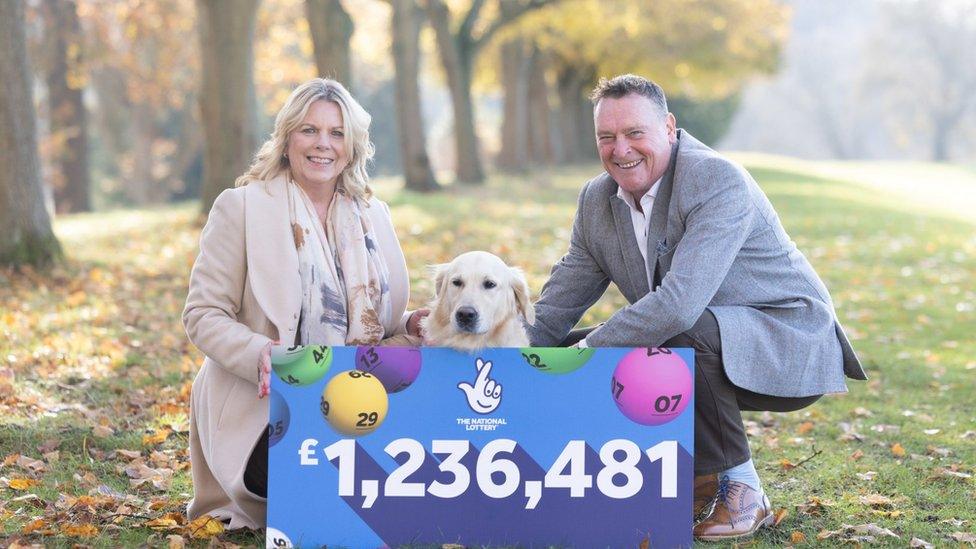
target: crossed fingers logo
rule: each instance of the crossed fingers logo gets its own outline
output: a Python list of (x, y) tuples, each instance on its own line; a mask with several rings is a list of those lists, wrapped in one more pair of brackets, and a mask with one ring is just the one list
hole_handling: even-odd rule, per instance
[(473, 385), (466, 382), (459, 383), (457, 387), (465, 393), (469, 407), (478, 414), (487, 414), (495, 410), (501, 402), (502, 385), (489, 377), (492, 365), (490, 361), (486, 362), (479, 358), (475, 361), (478, 373)]

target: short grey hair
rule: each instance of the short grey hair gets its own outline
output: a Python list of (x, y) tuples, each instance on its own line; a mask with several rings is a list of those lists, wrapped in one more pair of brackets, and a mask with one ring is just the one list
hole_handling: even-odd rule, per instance
[(602, 99), (607, 98), (618, 99), (631, 94), (636, 94), (647, 98), (658, 107), (663, 115), (668, 113), (667, 101), (663, 90), (658, 84), (646, 78), (632, 74), (622, 74), (609, 79), (601, 78), (589, 97), (596, 107)]

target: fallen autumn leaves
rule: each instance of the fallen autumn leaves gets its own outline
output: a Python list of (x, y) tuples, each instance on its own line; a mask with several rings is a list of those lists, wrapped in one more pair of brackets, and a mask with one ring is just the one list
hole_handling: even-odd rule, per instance
[[(775, 507), (777, 526), (742, 544), (757, 547), (810, 546), (851, 544), (916, 547), (976, 544), (971, 502), (976, 498), (974, 475), (976, 428), (971, 405), (976, 348), (971, 329), (976, 319), (976, 241), (971, 225), (952, 224), (943, 219), (886, 207), (882, 190), (865, 193), (845, 183), (775, 169), (755, 172), (795, 239), (826, 280), (838, 311), (872, 380), (850, 384), (850, 395), (827, 397), (804, 411), (790, 414), (745, 414), (746, 426), (759, 472)], [(0, 522), (11, 546), (36, 542), (67, 547), (74, 543), (97, 545), (99, 537), (120, 540), (115, 545), (204, 546), (191, 537), (216, 530), (216, 523), (190, 529), (183, 515), (190, 490), (185, 449), (189, 383), (202, 357), (184, 338), (179, 318), (199, 234), (193, 205), (57, 220), (81, 228), (78, 238), (60, 234), (72, 261), (46, 273), (0, 271)], [(426, 196), (380, 187), (380, 196), (389, 201), (411, 273), (412, 307), (424, 302), (433, 290), (423, 267), (471, 249), (489, 250), (524, 268), (533, 289), (539, 291), (553, 262), (565, 251), (579, 184), (590, 175), (571, 168), (539, 185), (495, 176), (483, 189), (458, 189)], [(609, 295), (583, 321), (596, 323), (626, 303), (620, 295)], [(209, 539), (218, 544), (259, 544), (261, 539), (222, 532)], [(99, 530), (94, 537), (81, 537), (90, 529), (64, 529), (88, 524)], [(118, 215), (136, 218), (116, 224)]]

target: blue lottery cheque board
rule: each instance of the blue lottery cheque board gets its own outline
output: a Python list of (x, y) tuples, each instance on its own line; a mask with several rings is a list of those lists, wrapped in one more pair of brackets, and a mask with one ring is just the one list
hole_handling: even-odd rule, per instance
[(340, 347), (310, 346), (274, 349), (269, 431), (268, 547), (336, 547), (367, 548), (453, 544), (494, 547), (688, 547), (692, 545), (693, 421), (694, 354), (691, 349), (624, 349), (489, 348), (472, 354), (441, 348)]

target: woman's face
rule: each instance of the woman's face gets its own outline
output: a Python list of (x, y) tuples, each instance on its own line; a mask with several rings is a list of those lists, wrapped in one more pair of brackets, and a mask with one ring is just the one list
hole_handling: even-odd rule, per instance
[(338, 105), (332, 101), (316, 100), (310, 107), (300, 126), (290, 134), (288, 139), (287, 154), (293, 179), (303, 187), (323, 185), (334, 185), (339, 175), (348, 164), (349, 160), (346, 148), (342, 114)]

